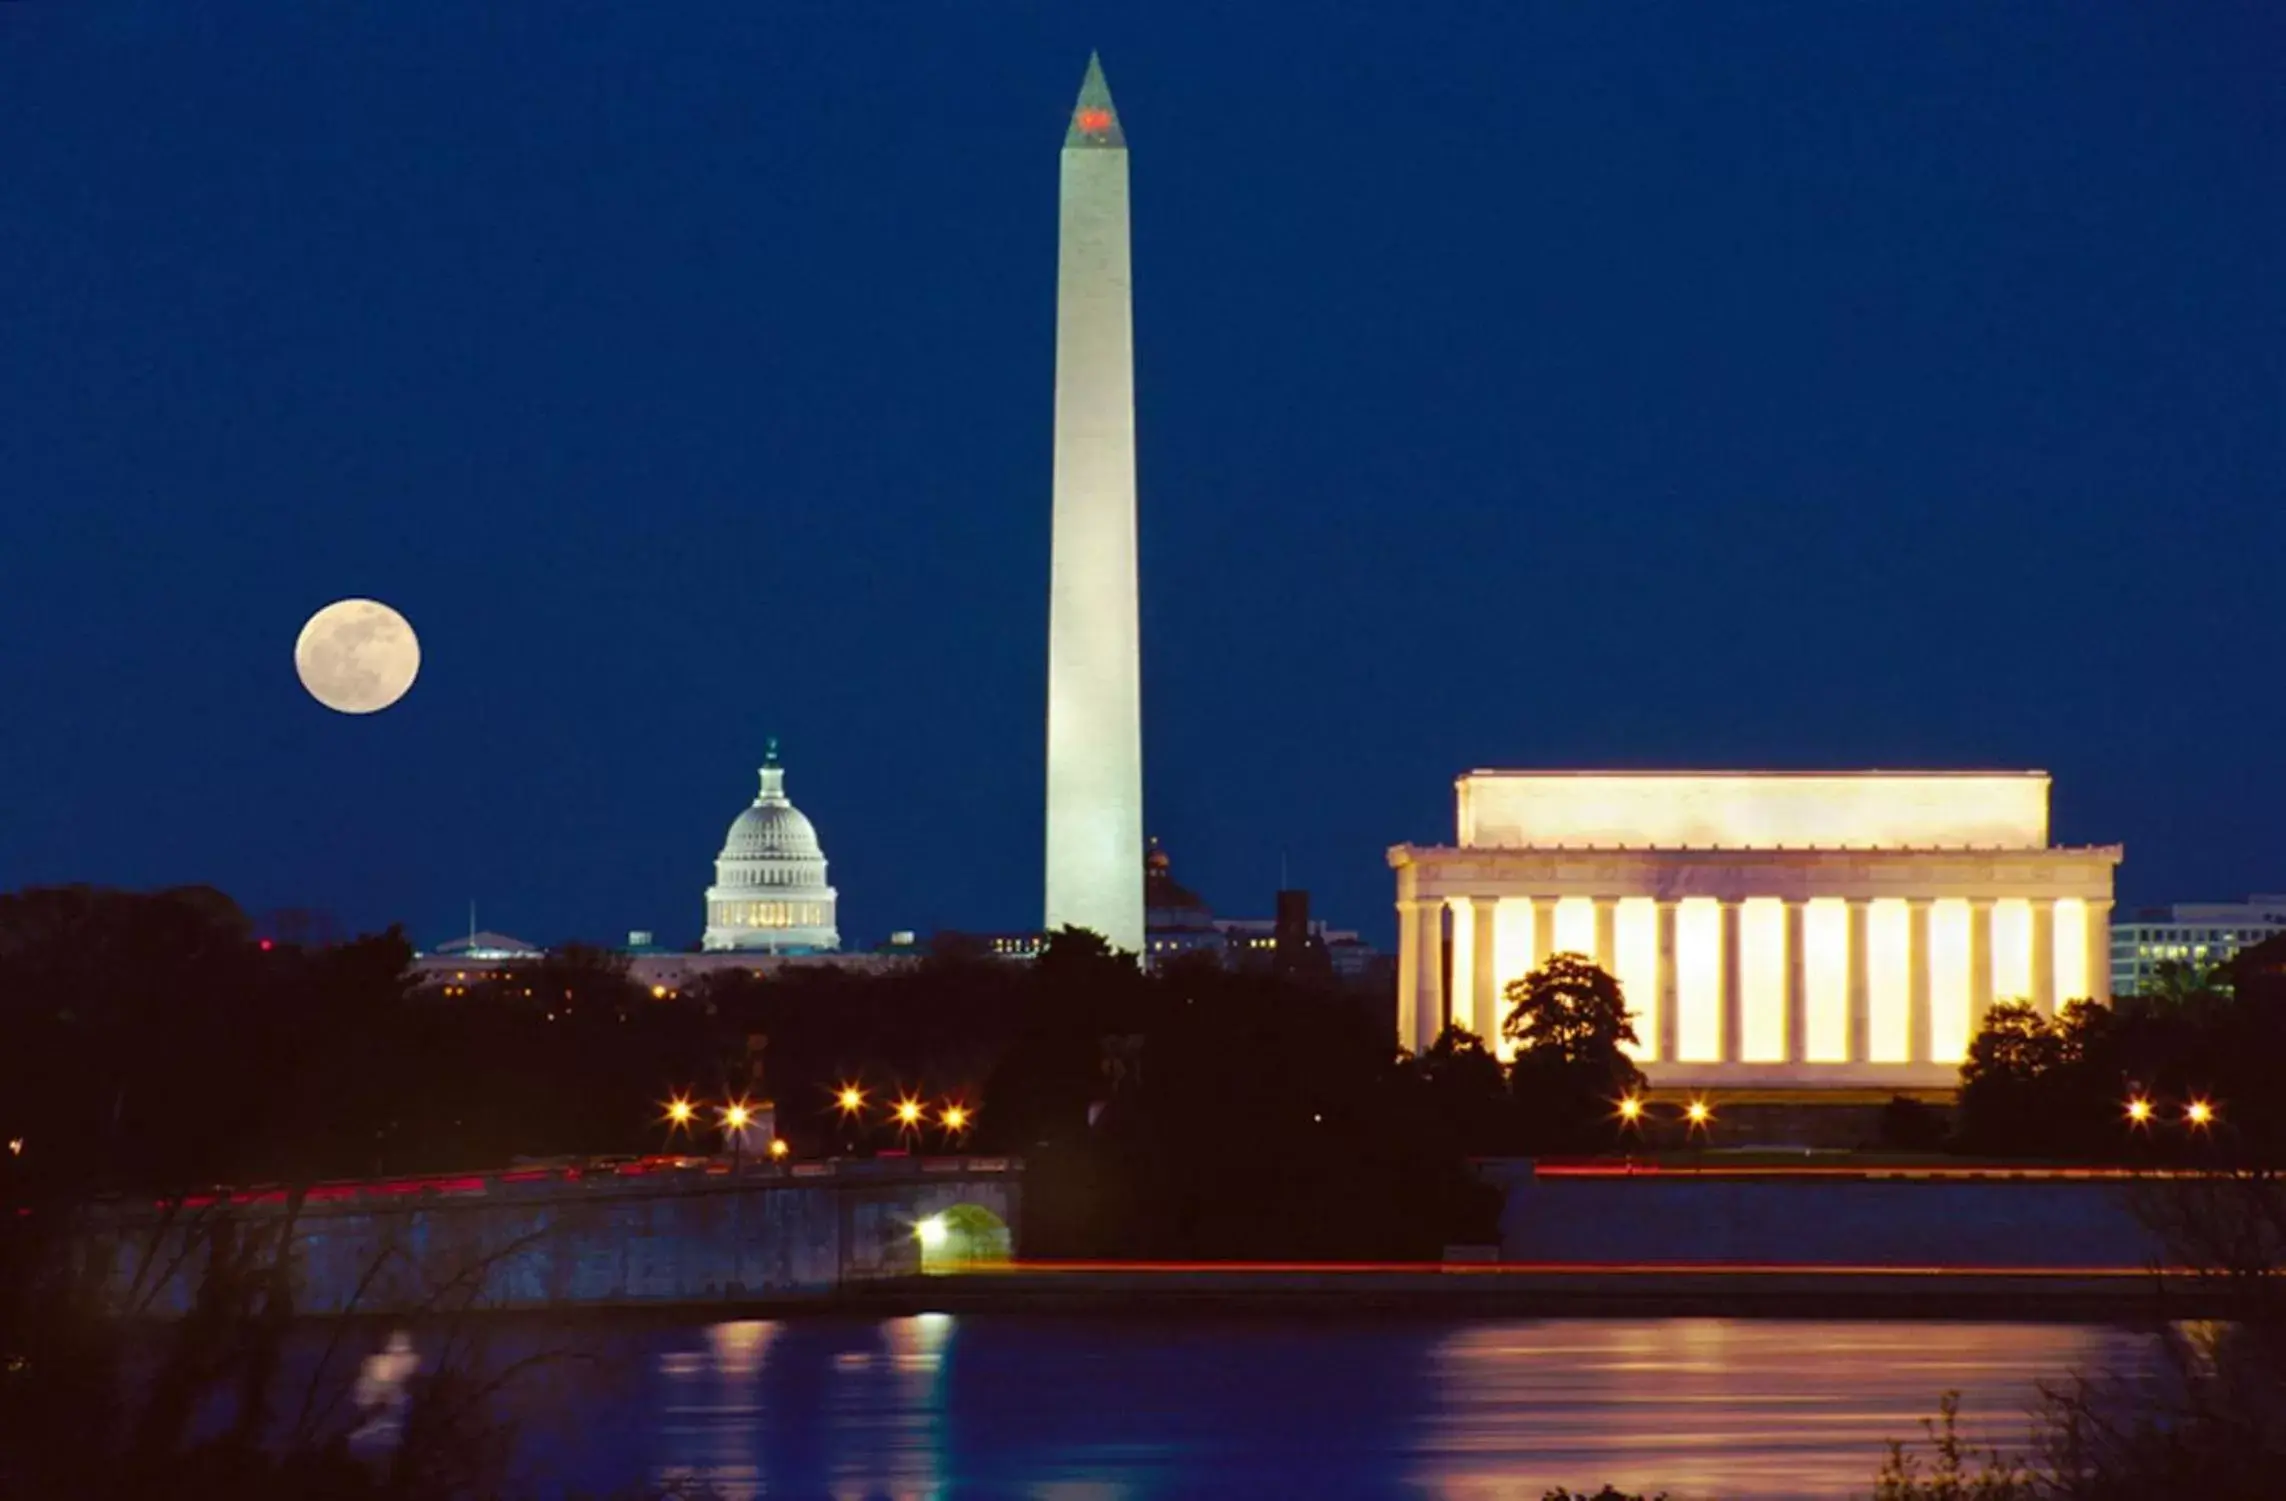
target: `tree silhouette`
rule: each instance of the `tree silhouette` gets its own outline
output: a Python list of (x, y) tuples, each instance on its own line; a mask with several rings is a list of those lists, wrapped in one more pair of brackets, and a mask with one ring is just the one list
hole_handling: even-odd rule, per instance
[(1576, 953), (1555, 953), (1541, 967), (1507, 986), (1506, 997), (1512, 1007), (1501, 1032), (1523, 1053), (1549, 1056), (1567, 1065), (1591, 1065), (1630, 1074), (1634, 1067), (1620, 1050), (1622, 1044), (1639, 1044), (1618, 980), (1584, 956)]
[(1511, 1007), (1502, 1032), (1517, 1048), (1509, 1083), (1521, 1111), (1520, 1128), (1527, 1143), (1541, 1150), (1599, 1150), (1609, 1145), (1614, 1102), (1643, 1088), (1645, 1078), (1622, 1047), (1638, 1042), (1619, 981), (1583, 955), (1559, 952), (1505, 991)]

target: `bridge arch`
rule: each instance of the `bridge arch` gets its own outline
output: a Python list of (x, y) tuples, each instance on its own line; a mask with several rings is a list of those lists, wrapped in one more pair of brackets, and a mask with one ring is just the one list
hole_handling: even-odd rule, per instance
[(942, 1274), (1009, 1260), (1013, 1253), (1013, 1236), (1006, 1220), (983, 1204), (965, 1200), (939, 1210), (915, 1223), (915, 1234), (921, 1250), (921, 1269), (924, 1274)]

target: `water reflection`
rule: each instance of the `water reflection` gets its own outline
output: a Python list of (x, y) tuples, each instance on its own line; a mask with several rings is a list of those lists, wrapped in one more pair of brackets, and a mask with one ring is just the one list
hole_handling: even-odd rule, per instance
[(1887, 1438), (1916, 1438), (1940, 1391), (1959, 1389), (1970, 1432), (2012, 1446), (2025, 1439), (2036, 1380), (2055, 1377), (2124, 1337), (2093, 1330), (2002, 1325), (1754, 1322), (1711, 1320), (1490, 1325), (1451, 1333), (1438, 1347), (1436, 1392), (1415, 1484), (1430, 1494), (1463, 1497), (1515, 1494), (1518, 1483), (1592, 1485), (1605, 1482), (1684, 1495), (1819, 1496), (1867, 1490)]
[(943, 1492), (938, 1446), (945, 1426), (938, 1384), (951, 1320), (940, 1313), (861, 1324), (843, 1321), (741, 1322), (711, 1326), (703, 1348), (671, 1348), (658, 1352), (656, 1370), (664, 1391), (655, 1438), (662, 1457), (649, 1474), (658, 1487), (746, 1501), (763, 1495), (804, 1494), (925, 1499)]
[(1960, 1389), (1968, 1428), (1983, 1441), (2019, 1442), (2036, 1381), (2080, 1367), (2134, 1365), (2150, 1342), (2121, 1330), (2039, 1325), (1614, 1320), (1454, 1322), (1383, 1318), (1030, 1319), (925, 1315), (877, 1322), (819, 1318), (640, 1334), (653, 1386), (644, 1412), (617, 1412), (645, 1453), (634, 1475), (616, 1468), (633, 1454), (590, 1454), (586, 1485), (706, 1485), (725, 1497), (937, 1498), (960, 1494), (1085, 1501), (1214, 1496), (1538, 1497), (1546, 1487), (1603, 1485), (1688, 1496), (1827, 1496), (1868, 1490), (1887, 1438), (1914, 1436), (1942, 1390)]
[(710, 1492), (726, 1501), (750, 1501), (763, 1493), (757, 1443), (762, 1409), (753, 1387), (777, 1324), (747, 1319), (717, 1324), (707, 1328), (705, 1350), (668, 1350), (659, 1355), (658, 1373), (664, 1387), (658, 1433), (678, 1459), (658, 1466), (655, 1477), (663, 1491)]
[(361, 1450), (393, 1448), (402, 1431), (404, 1413), (409, 1401), (409, 1383), (421, 1364), (408, 1331), (392, 1331), (382, 1349), (362, 1359), (350, 1397), (357, 1420), (347, 1439)]

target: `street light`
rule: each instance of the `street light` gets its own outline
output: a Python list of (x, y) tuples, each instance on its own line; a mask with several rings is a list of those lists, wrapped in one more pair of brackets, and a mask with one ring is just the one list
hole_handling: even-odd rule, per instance
[(918, 1098), (906, 1097), (899, 1100), (894, 1111), (895, 1117), (901, 1129), (910, 1129), (918, 1127), (922, 1122), (924, 1114), (924, 1106)]
[(721, 1124), (733, 1147), (732, 1173), (736, 1174), (741, 1164), (744, 1132), (752, 1119), (752, 1108), (743, 1098), (729, 1102), (721, 1109)]
[(1702, 1098), (1694, 1098), (1686, 1105), (1685, 1114), (1688, 1130), (1695, 1131), (1703, 1130), (1710, 1126), (1714, 1118), (1714, 1114), (1710, 1105)]
[(2195, 1129), (2203, 1129), (2211, 1125), (2215, 1118), (2215, 1111), (2211, 1103), (2202, 1098), (2195, 1098), (2186, 1105), (2185, 1118), (2188, 1124)]
[(2148, 1126), (2153, 1114), (2153, 1108), (2148, 1098), (2136, 1096), (2129, 1099), (2125, 1108), (2126, 1119), (2133, 1125), (2139, 1127)]
[(969, 1113), (966, 1108), (956, 1103), (948, 1103), (942, 1112), (941, 1119), (945, 1128), (949, 1133), (956, 1134), (963, 1132), (969, 1124)]
[(1637, 1096), (1630, 1094), (1622, 1097), (1617, 1103), (1616, 1112), (1624, 1127), (1632, 1128), (1638, 1124), (1643, 1112), (1642, 1102)]
[(783, 1161), (790, 1153), (790, 1146), (783, 1138), (774, 1138), (768, 1148), (769, 1154), (774, 1160)]
[(861, 1112), (865, 1102), (864, 1092), (857, 1085), (844, 1083), (837, 1091), (836, 1102), (838, 1107), (845, 1115), (854, 1116)]
[(677, 1132), (689, 1133), (692, 1129), (697, 1109), (686, 1095), (676, 1094), (663, 1103), (662, 1121), (667, 1127), (667, 1144), (671, 1146)]

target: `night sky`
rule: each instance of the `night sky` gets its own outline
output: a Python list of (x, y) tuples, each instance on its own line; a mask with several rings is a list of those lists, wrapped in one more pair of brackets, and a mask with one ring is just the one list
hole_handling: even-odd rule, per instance
[[(2215, 899), (2286, 887), (2282, 466), (2286, 466), (2286, 9), (2273, 4), (1443, 4), (756, 4), (59, 4), (0, 4), (0, 882), (215, 883), (255, 910), (299, 905), (435, 943), (467, 919), (534, 939), (696, 938), (713, 856), (773, 733), (832, 860), (845, 937), (1038, 922), (1058, 150), (1089, 47), (1099, 47), (1133, 152), (1147, 811), (1183, 879), (1232, 915), (1267, 913), (1282, 861), (1332, 919), (1390, 937), (1389, 843), (1451, 839), (1451, 778), (1470, 767), (2046, 767), (2062, 842), (2124, 842), (2123, 902)], [(290, 651), (304, 617), (345, 594), (390, 601), (423, 635), (420, 682), (386, 714), (337, 717), (296, 684)]]

